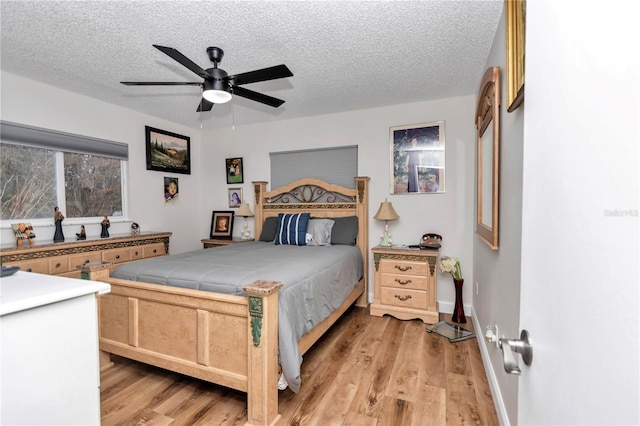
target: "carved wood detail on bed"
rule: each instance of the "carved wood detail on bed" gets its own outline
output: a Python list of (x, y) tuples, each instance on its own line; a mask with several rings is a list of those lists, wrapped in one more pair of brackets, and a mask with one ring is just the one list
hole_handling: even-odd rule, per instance
[[(222, 294), (109, 278), (112, 292), (99, 298), (100, 361), (107, 364), (111, 353), (246, 392), (248, 405), (248, 425), (271, 425), (279, 422), (277, 385), (278, 377), (278, 289), (281, 283), (261, 281), (245, 286), (248, 297)], [(310, 211), (313, 217), (333, 217), (358, 216), (359, 225), (357, 243), (364, 259), (364, 276), (349, 296), (336, 311), (299, 341), (298, 345), (302, 354), (355, 302), (363, 307), (368, 304), (368, 177), (358, 177), (355, 190), (327, 184), (314, 178), (297, 181), (298, 185), (317, 185), (327, 191), (338, 191), (352, 201), (312, 203), (296, 201), (287, 205), (269, 202), (271, 198), (283, 193), (294, 184), (267, 193), (266, 182), (253, 182), (257, 199), (255, 210), (256, 236), (260, 235), (262, 223), (265, 217), (276, 216), (280, 212)], [(251, 304), (260, 305), (259, 309), (249, 308)]]

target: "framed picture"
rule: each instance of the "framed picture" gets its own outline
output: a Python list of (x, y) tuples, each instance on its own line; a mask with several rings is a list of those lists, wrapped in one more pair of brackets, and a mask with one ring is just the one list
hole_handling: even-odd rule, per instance
[(242, 202), (242, 189), (240, 188), (229, 188), (228, 191), (228, 195), (229, 207), (232, 208), (238, 208)]
[(147, 126), (145, 126), (146, 134), (146, 162), (147, 170), (152, 170), (175, 173), (190, 174), (190, 138), (185, 136)]
[(175, 203), (178, 201), (179, 189), (179, 178), (165, 176), (163, 184), (164, 198), (164, 202), (169, 204), (170, 203)]
[(227, 158), (226, 161), (226, 170), (227, 184), (243, 183), (244, 172), (242, 158)]
[(506, 14), (506, 81), (507, 111), (512, 112), (522, 104), (524, 99), (524, 76), (525, 54), (525, 22), (526, 6), (524, 0), (505, 0)]
[(212, 211), (212, 217), (210, 238), (214, 239), (232, 239), (233, 222), (234, 216), (234, 211)]
[(395, 127), (390, 127), (390, 154), (391, 158), (390, 183), (390, 194), (445, 193), (445, 140), (444, 121)]

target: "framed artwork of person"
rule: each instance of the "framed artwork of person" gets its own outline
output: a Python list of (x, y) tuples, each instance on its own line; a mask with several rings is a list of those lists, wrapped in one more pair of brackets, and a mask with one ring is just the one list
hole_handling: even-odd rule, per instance
[(392, 127), (390, 129), (390, 154), (391, 158), (390, 179), (390, 194), (445, 193), (445, 139), (444, 120), (430, 123)]
[(232, 239), (234, 212), (232, 211), (212, 211), (212, 220), (211, 225), (210, 238), (214, 239)]
[(242, 188), (229, 188), (228, 190), (228, 194), (229, 208), (238, 208), (242, 202)]

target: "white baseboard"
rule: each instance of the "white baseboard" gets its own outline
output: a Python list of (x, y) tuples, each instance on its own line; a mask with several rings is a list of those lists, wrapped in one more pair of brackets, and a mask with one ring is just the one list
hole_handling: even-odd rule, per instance
[(476, 334), (485, 371), (491, 391), (500, 425), (505, 426), (509, 426), (510, 425), (508, 416), (498, 383), (494, 368), (491, 363), (486, 341), (484, 335), (484, 327), (480, 324), (475, 311), (472, 307), (468, 311), (465, 305), (465, 312), (471, 312), (471, 316)]

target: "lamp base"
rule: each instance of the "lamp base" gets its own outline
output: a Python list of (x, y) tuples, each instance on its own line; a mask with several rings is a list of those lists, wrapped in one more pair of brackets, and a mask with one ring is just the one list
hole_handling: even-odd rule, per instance
[(382, 241), (381, 240), (380, 246), (385, 247), (392, 247), (391, 236), (387, 230), (385, 229), (383, 236), (381, 237)]

